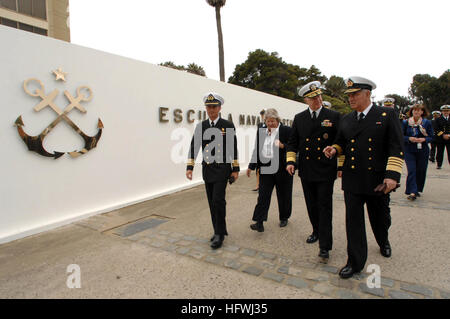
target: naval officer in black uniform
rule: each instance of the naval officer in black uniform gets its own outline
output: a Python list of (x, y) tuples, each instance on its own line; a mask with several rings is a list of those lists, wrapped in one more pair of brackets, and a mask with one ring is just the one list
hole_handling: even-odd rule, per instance
[(431, 147), (430, 149), (429, 162), (430, 160), (433, 164), (435, 162), (436, 154), (436, 133), (437, 135), (436, 119), (440, 117), (441, 116), (441, 112), (439, 111), (433, 111), (432, 113), (432, 117), (433, 117), (431, 121), (433, 132), (433, 139), (431, 143), (430, 142)]
[[(327, 146), (331, 145), (335, 138), (339, 127), (340, 113), (323, 107), (322, 94), (319, 81), (313, 81), (300, 88), (298, 93), (309, 106), (306, 110), (296, 115), (292, 125), (292, 132), (287, 147), (287, 170), (289, 174), (294, 175), (296, 165), (298, 168), (309, 217), (313, 230), (312, 234), (307, 238), (307, 243), (313, 243), (319, 240), (319, 257), (326, 259), (329, 258), (329, 252), (332, 248), (332, 198), (334, 182), (337, 176), (337, 159), (330, 159), (324, 156), (323, 149)], [(298, 162), (295, 160), (298, 152)]]
[(436, 149), (437, 147), (436, 155), (437, 169), (441, 169), (443, 163), (444, 153), (445, 147), (447, 150), (447, 158), (450, 165), (450, 116), (449, 118), (450, 112), (450, 105), (443, 105), (440, 109), (442, 113), (440, 117), (436, 119)]
[(367, 259), (367, 242), (364, 215), (364, 204), (366, 204), (372, 229), (380, 249), (381, 254), (385, 257), (391, 257), (391, 248), (388, 238), (388, 230), (391, 224), (391, 220), (389, 204), (390, 199), (389, 192), (396, 188), (401, 176), (404, 155), (403, 144), (403, 136), (398, 118), (393, 108), (379, 107), (371, 103), (371, 91), (377, 87), (372, 81), (361, 77), (351, 77), (346, 80), (347, 89), (344, 93), (348, 94), (350, 105), (353, 111), (343, 117), (335, 144), (324, 149), (324, 154), (328, 157), (344, 154), (346, 159), (343, 164), (342, 187), (344, 194), (346, 213), (347, 248), (348, 256), (347, 264), (339, 271), (340, 278), (351, 278), (353, 274), (363, 270)]
[(238, 179), (239, 167), (237, 149), (237, 143), (234, 124), (219, 117), (219, 113), (225, 100), (217, 93), (212, 92), (205, 95), (203, 99), (206, 109), (209, 118), (196, 126), (191, 142), (186, 173), (186, 177), (191, 180), (196, 157), (201, 146), (203, 151), (202, 174), (205, 185), (214, 231), (214, 235), (211, 239), (211, 247), (214, 249), (221, 248), (225, 235), (228, 235), (226, 225), (226, 206), (225, 193), (228, 180), (232, 182)]

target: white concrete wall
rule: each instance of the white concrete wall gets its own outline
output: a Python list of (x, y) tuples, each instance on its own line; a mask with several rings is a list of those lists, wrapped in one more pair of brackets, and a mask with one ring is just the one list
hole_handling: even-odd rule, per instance
[[(306, 105), (270, 95), (190, 74), (86, 48), (2, 26), (0, 26), (0, 96), (1, 100), (0, 117), (1, 172), (0, 197), (0, 243), (10, 241), (96, 214), (101, 213), (190, 187), (201, 183), (201, 170), (197, 164), (192, 183), (185, 178), (185, 163), (189, 141), (195, 125), (187, 122), (186, 111), (190, 109), (203, 110), (202, 96), (210, 90), (223, 94), (225, 101), (221, 114), (226, 119), (230, 112), (237, 128), (242, 172), (246, 169), (254, 139), (255, 126), (239, 125), (239, 114), (258, 116), (261, 108), (276, 107), (283, 118), (292, 119), (296, 113), (305, 109)], [(29, 78), (37, 78), (44, 83), (46, 95), (58, 88), (59, 94), (55, 102), (62, 110), (69, 104), (62, 92), (67, 90), (76, 97), (76, 88), (83, 85), (90, 86), (94, 94), (92, 101), (83, 104), (88, 113), (82, 114), (77, 110), (72, 110), (68, 115), (87, 135), (96, 135), (97, 118), (101, 118), (105, 127), (97, 148), (78, 158), (72, 158), (67, 154), (56, 160), (28, 151), (13, 125), (17, 117), (21, 114), (25, 125), (24, 130), (30, 135), (37, 135), (57, 117), (56, 113), (49, 108), (36, 113), (33, 108), (41, 99), (31, 97), (23, 91), (23, 81)], [(44, 145), (49, 152), (80, 150), (84, 141), (63, 121), (46, 137)], [(60, 67), (67, 73), (66, 82), (56, 81), (52, 71)], [(168, 107), (167, 117), (168, 123), (159, 123), (159, 107)], [(174, 123), (173, 112), (177, 107), (183, 111), (183, 122)]]

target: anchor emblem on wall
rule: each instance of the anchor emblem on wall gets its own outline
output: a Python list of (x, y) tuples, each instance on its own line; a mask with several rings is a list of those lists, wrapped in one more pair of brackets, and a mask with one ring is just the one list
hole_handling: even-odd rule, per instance
[[(41, 99), (34, 109), (37, 113), (48, 106), (58, 115), (38, 136), (31, 136), (27, 134), (23, 128), (25, 126), (21, 114), (16, 120), (14, 124), (17, 128), (19, 135), (27, 146), (29, 150), (46, 157), (53, 157), (55, 160), (66, 153), (55, 151), (53, 153), (49, 152), (44, 148), (43, 143), (46, 136), (63, 120), (67, 122), (83, 139), (85, 143), (84, 149), (68, 152), (71, 157), (77, 157), (87, 153), (92, 149), (96, 147), (102, 133), (103, 124), (99, 117), (97, 125), (98, 131), (96, 135), (92, 136), (87, 135), (68, 117), (68, 113), (75, 108), (82, 113), (87, 113), (86, 109), (80, 104), (83, 102), (88, 102), (92, 100), (93, 96), (92, 90), (87, 86), (81, 86), (76, 89), (77, 96), (73, 97), (66, 89), (64, 95), (70, 103), (62, 110), (55, 104), (54, 99), (59, 95), (59, 90), (55, 89), (47, 95), (45, 92), (44, 84), (39, 80), (35, 78), (29, 78), (23, 82), (23, 89), (27, 95)], [(56, 75), (56, 81), (61, 80), (65, 82), (66, 73), (60, 68), (52, 72)], [(32, 92), (29, 88), (30, 82), (39, 87)]]

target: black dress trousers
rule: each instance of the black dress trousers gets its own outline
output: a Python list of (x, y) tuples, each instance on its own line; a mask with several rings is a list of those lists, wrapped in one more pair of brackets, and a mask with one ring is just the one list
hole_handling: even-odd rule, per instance
[(301, 181), (309, 218), (313, 229), (313, 233), (319, 236), (319, 245), (320, 249), (331, 250), (332, 248), (332, 209), (334, 180), (326, 181), (308, 181), (302, 178)]
[(390, 194), (376, 195), (356, 194), (348, 191), (344, 191), (344, 195), (346, 208), (346, 221), (347, 241), (348, 263), (353, 267), (355, 271), (362, 271), (367, 260), (368, 251), (367, 244), (365, 224), (364, 205), (366, 203), (368, 212), (370, 224), (378, 245), (381, 247), (388, 243), (388, 230), (391, 225), (391, 220), (389, 204), (390, 198)]
[(285, 169), (280, 169), (276, 174), (260, 174), (258, 201), (254, 211), (252, 220), (259, 222), (267, 221), (268, 212), (270, 205), (273, 189), (275, 186), (277, 196), (279, 212), (279, 220), (286, 220), (291, 216), (292, 206), (292, 197), (293, 177), (288, 174)]
[(205, 182), (205, 186), (209, 205), (214, 233), (216, 235), (228, 235), (227, 231), (226, 222), (226, 201), (225, 199), (227, 182), (225, 179), (225, 181), (210, 183)]

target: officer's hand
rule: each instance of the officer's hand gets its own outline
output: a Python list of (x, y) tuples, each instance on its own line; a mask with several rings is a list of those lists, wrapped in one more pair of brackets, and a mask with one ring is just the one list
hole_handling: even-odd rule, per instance
[(392, 179), (387, 178), (383, 180), (386, 185), (387, 186), (384, 192), (386, 194), (390, 192), (391, 191), (396, 188), (397, 184), (397, 182), (396, 181)]
[(295, 172), (295, 168), (294, 165), (290, 164), (291, 165), (287, 165), (286, 169), (288, 173), (292, 176), (293, 176)]
[(342, 171), (338, 171), (337, 173), (337, 177), (340, 178), (342, 178)]
[(409, 141), (413, 143), (417, 142), (415, 137), (409, 137)]
[(450, 139), (450, 135), (448, 134), (446, 134), (442, 137), (446, 140), (449, 140)]
[(335, 156), (336, 152), (337, 152), (335, 148), (331, 146), (326, 146), (328, 147), (324, 148), (323, 152), (327, 158), (331, 159), (331, 158)]
[(237, 180), (239, 176), (239, 172), (233, 172), (232, 171), (231, 176), (233, 176), (235, 181), (237, 181)]
[(192, 175), (193, 171), (192, 170), (188, 170), (187, 169), (186, 174), (187, 179), (192, 180)]
[(285, 144), (281, 143), (278, 139), (274, 141), (275, 146), (281, 149), (285, 148), (284, 147), (284, 145)]
[(247, 169), (247, 172), (246, 173), (249, 178), (251, 175), (251, 169)]

